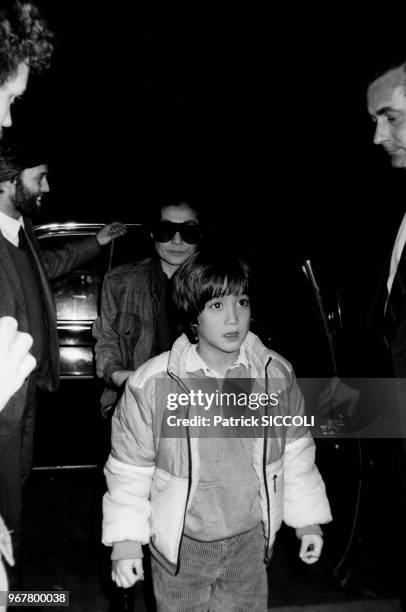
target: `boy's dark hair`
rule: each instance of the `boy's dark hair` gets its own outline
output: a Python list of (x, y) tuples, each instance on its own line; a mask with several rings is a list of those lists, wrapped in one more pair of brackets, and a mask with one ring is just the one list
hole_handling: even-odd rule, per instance
[(173, 316), (177, 319), (179, 333), (185, 333), (192, 344), (197, 342), (195, 328), (198, 316), (204, 309), (207, 302), (214, 298), (230, 295), (236, 295), (245, 294), (249, 296), (252, 292), (250, 269), (246, 261), (235, 254), (222, 251), (216, 248), (207, 247), (191, 256), (175, 273), (172, 279), (171, 297), (173, 312)]
[(38, 72), (49, 66), (53, 48), (53, 35), (47, 27), (39, 12), (38, 8), (30, 1), (10, 0), (3, 0), (0, 9), (0, 87), (16, 74), (19, 64), (25, 61), (32, 70)]

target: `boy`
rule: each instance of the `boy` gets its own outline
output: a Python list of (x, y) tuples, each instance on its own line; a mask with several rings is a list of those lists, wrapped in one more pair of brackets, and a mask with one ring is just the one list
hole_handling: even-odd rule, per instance
[[(304, 426), (289, 427), (277, 436), (273, 428), (265, 428), (255, 437), (249, 433), (218, 436), (202, 427), (198, 435), (182, 420), (177, 432), (169, 434), (168, 398), (190, 393), (193, 382), (203, 379), (219, 385), (237, 379), (251, 380), (255, 386), (262, 378), (267, 392), (277, 389), (281, 410), (290, 415), (303, 416), (303, 399), (290, 364), (276, 353), (268, 349), (250, 331), (250, 290), (249, 269), (243, 261), (212, 250), (194, 254), (173, 276), (173, 299), (184, 333), (175, 342), (171, 350), (147, 362), (131, 376), (112, 422), (112, 450), (105, 469), (108, 491), (104, 498), (103, 543), (113, 546), (113, 580), (120, 586), (127, 588), (143, 577), (141, 544), (150, 542), (155, 596), (159, 611), (263, 611), (267, 609), (267, 580), (265, 560), (269, 559), (274, 538), (283, 520), (295, 528), (301, 541), (300, 556), (306, 563), (314, 563), (321, 554), (322, 538), (319, 523), (330, 522), (331, 516), (323, 482), (314, 462), (314, 442)], [(207, 406), (193, 411), (190, 400), (185, 416), (210, 415)]]

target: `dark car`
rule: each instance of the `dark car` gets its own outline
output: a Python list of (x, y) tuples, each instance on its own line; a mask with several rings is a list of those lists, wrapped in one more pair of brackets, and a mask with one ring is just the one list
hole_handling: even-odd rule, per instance
[[(103, 248), (100, 256), (52, 282), (56, 305), (60, 355), (60, 389), (55, 393), (41, 393), (38, 412), (34, 460), (35, 469), (96, 467), (102, 461), (108, 449), (108, 429), (100, 414), (99, 400), (104, 382), (95, 376), (93, 342), (91, 329), (98, 312), (103, 277), (107, 270), (123, 263), (149, 256), (151, 247), (148, 235), (140, 224), (127, 224), (127, 235)], [(57, 249), (84, 236), (94, 235), (103, 227), (103, 223), (86, 223), (69, 222), (43, 225), (34, 228), (42, 249)]]

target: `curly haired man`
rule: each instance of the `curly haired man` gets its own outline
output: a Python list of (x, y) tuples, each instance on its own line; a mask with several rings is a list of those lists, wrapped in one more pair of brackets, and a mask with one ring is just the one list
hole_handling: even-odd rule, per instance
[(47, 27), (36, 6), (30, 2), (15, 0), (4, 0), (0, 8), (0, 139), (3, 127), (10, 127), (12, 122), (10, 109), (14, 101), (24, 93), (30, 72), (40, 72), (49, 66), (53, 48), (53, 35)]

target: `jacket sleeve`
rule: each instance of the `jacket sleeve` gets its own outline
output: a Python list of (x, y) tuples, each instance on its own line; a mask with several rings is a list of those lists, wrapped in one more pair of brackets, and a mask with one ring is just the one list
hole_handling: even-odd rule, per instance
[(112, 285), (109, 275), (106, 275), (103, 285), (102, 291), (100, 316), (95, 320), (92, 330), (93, 335), (96, 340), (95, 350), (96, 360), (96, 372), (99, 377), (103, 377), (107, 383), (110, 383), (110, 378), (113, 372), (125, 369), (122, 359), (119, 342), (118, 332), (114, 330), (112, 325), (117, 313), (117, 308)]
[(40, 258), (48, 278), (53, 279), (70, 272), (81, 265), (89, 261), (100, 254), (100, 248), (95, 237), (91, 236), (66, 244), (63, 248), (52, 250), (40, 250)]
[(111, 545), (116, 542), (131, 541), (147, 544), (150, 536), (150, 526), (149, 522), (151, 511), (150, 494), (155, 465), (155, 455), (152, 430), (152, 395), (148, 398), (148, 391), (137, 388), (132, 382), (136, 374), (127, 382), (125, 392), (112, 418), (112, 449), (104, 470), (108, 489), (103, 499), (103, 533), (102, 540), (105, 545)]
[[(293, 426), (286, 443), (284, 459), (284, 523), (297, 529), (317, 524), (323, 524), (331, 521), (332, 517), (324, 483), (315, 462), (315, 444), (310, 432), (303, 426), (295, 427)], [(293, 374), (292, 384), (290, 390), (290, 415), (304, 415), (304, 399)]]

